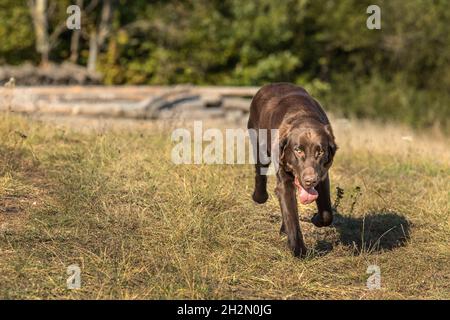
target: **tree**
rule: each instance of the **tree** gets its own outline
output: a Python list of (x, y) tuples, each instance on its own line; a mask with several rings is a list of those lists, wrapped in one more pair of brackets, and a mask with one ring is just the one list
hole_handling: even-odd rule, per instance
[[(70, 58), (69, 58), (72, 63), (77, 63), (79, 56), (80, 39), (81, 35), (81, 30), (79, 29), (74, 29), (76, 30), (72, 30), (72, 33), (70, 45), (70, 53), (71, 51)], [(77, 0), (76, 4), (82, 11), (83, 9), (83, 0)]]
[(51, 8), (48, 4), (48, 0), (29, 0), (28, 3), (33, 23), (36, 41), (36, 49), (41, 57), (40, 65), (44, 66), (48, 64), (50, 60), (50, 53), (57, 46), (60, 35), (67, 30), (66, 25), (66, 21), (64, 18), (59, 20), (53, 28), (51, 34), (49, 31), (50, 28), (49, 19), (58, 6), (65, 15), (66, 1), (58, 2), (51, 2)]
[(31, 11), (31, 15), (33, 19), (34, 28), (36, 37), (36, 49), (41, 56), (41, 65), (46, 66), (49, 61), (49, 57), (50, 47), (48, 31), (47, 14), (46, 12), (47, 8), (47, 0), (29, 0), (29, 6)]
[(114, 7), (114, 0), (103, 0), (102, 10), (101, 11), (100, 20), (98, 26), (93, 29), (90, 34), (89, 45), (89, 57), (87, 65), (88, 72), (95, 72), (99, 52), (105, 44), (106, 41), (111, 31), (111, 24), (113, 15)]

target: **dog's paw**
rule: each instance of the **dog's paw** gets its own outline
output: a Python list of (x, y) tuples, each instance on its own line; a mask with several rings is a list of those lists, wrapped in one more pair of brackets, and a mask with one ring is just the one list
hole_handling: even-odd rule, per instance
[(284, 223), (283, 222), (280, 228), (279, 234), (282, 235), (287, 235), (287, 232), (286, 232)]
[(317, 227), (326, 227), (331, 225), (333, 220), (333, 216), (331, 212), (325, 211), (321, 213), (322, 214), (317, 213), (311, 218), (311, 222)]
[(252, 196), (252, 198), (256, 203), (261, 204), (265, 203), (268, 199), (269, 196), (267, 192), (263, 193), (258, 193), (254, 192)]
[(293, 249), (292, 252), (295, 257), (302, 259), (302, 258), (306, 258), (308, 255), (308, 250), (306, 246), (300, 246), (300, 247)]

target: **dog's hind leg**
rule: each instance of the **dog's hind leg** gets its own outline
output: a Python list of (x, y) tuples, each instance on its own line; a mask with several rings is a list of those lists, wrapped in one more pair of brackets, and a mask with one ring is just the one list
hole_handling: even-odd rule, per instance
[[(255, 166), (255, 185), (253, 194), (252, 199), (257, 203), (261, 204), (266, 202), (268, 198), (267, 187), (267, 171), (270, 164), (262, 164), (260, 157), (260, 149), (265, 146), (260, 146), (260, 143), (257, 130), (253, 130), (250, 141), (252, 145), (253, 155), (256, 161)], [(252, 130), (251, 128), (248, 129)]]
[(266, 202), (268, 198), (267, 187), (267, 175), (263, 174), (261, 174), (261, 170), (267, 170), (267, 165), (256, 164), (255, 167), (255, 186), (254, 191), (252, 197), (254, 201), (260, 204), (261, 204)]
[[(267, 187), (267, 172), (269, 165), (269, 164), (264, 165), (260, 161), (258, 156), (257, 164), (256, 162), (255, 167), (255, 186), (254, 191), (252, 197), (254, 201), (260, 204), (264, 203), (266, 202), (268, 198)], [(257, 152), (259, 151), (257, 146)]]

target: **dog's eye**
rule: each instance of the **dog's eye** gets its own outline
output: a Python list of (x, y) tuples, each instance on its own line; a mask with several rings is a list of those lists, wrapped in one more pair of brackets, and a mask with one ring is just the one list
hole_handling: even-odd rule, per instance
[(317, 150), (315, 154), (315, 158), (317, 159), (321, 158), (324, 154), (324, 152), (321, 148), (320, 150)]
[(295, 152), (300, 153), (304, 152), (301, 146), (296, 146), (294, 149)]

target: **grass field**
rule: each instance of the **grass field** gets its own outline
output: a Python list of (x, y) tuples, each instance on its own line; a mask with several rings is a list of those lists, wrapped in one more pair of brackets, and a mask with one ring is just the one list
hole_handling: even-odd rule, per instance
[[(317, 229), (311, 223), (301, 222), (306, 242), (311, 251), (305, 260), (294, 258), (288, 250), (285, 237), (279, 235), (280, 215), (278, 203), (272, 191), (267, 204), (257, 205), (251, 201), (253, 170), (252, 165), (174, 165), (170, 160), (171, 146), (169, 125), (88, 120), (76, 124), (27, 118), (1, 113), (0, 118), (0, 298), (5, 299), (169, 299), (173, 298), (206, 299), (239, 298), (309, 299), (450, 299), (450, 139), (434, 133), (417, 134), (399, 126), (339, 120), (333, 121), (339, 147), (331, 172), (333, 195), (338, 213), (332, 228)], [(369, 291), (366, 287), (367, 267), (374, 263), (381, 269), (381, 289)], [(81, 269), (81, 290), (67, 290), (67, 266), (77, 263)], [(301, 208), (301, 217), (307, 218), (313, 215), (314, 205)], [(343, 190), (343, 197), (337, 197), (336, 186)], [(274, 189), (274, 178), (270, 177), (269, 191)]]

